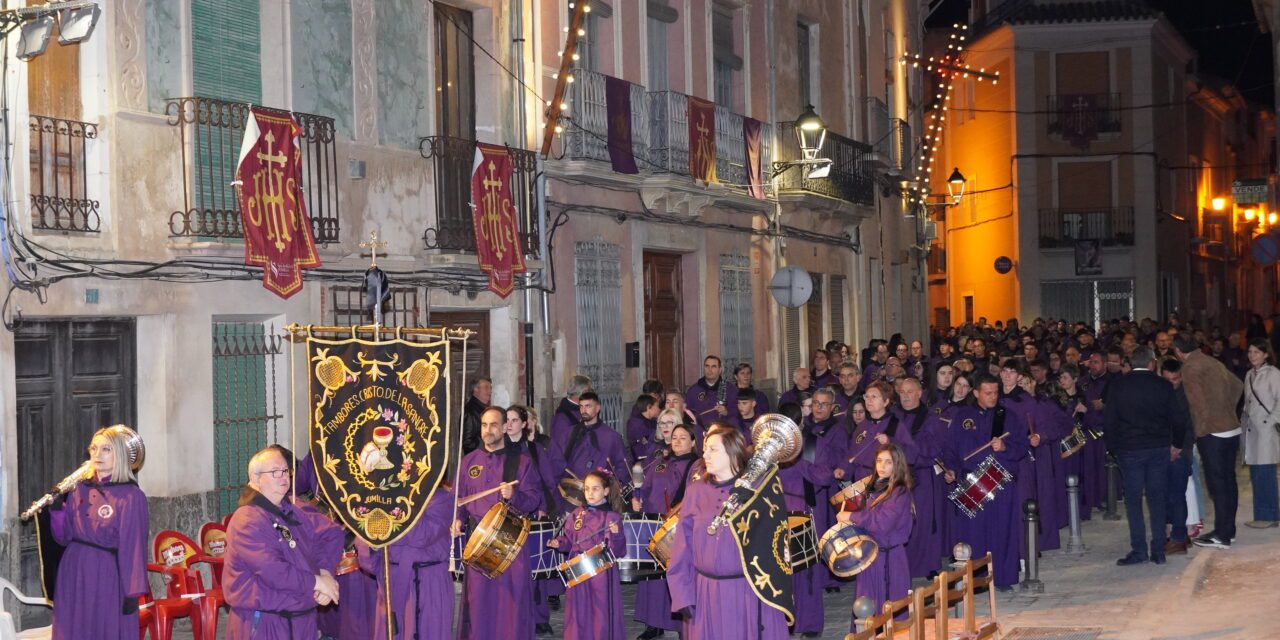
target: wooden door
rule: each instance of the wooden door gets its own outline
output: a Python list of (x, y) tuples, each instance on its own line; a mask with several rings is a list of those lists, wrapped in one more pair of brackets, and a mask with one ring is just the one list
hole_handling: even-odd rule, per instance
[[(461, 396), (465, 400), (470, 395), (470, 384), (476, 377), (489, 375), (490, 332), (489, 323), (489, 313), (485, 311), (433, 312), (429, 314), (427, 325), (434, 327), (444, 326), (470, 329), (475, 333), (466, 345), (465, 367), (461, 345), (455, 342), (451, 352), (451, 402), (456, 402), (459, 395), (459, 385), (465, 385), (466, 389)], [(461, 414), (454, 412), (453, 417), (457, 417)], [(457, 410), (461, 411), (461, 405), (457, 405)]]
[[(22, 510), (87, 458), (87, 446), (94, 431), (101, 427), (124, 422), (146, 437), (147, 428), (136, 424), (135, 392), (135, 331), (133, 319), (70, 319), (24, 321), (15, 329), (15, 378), (18, 426), (18, 475), (19, 503)], [(34, 527), (24, 526), (21, 540), (22, 588), (27, 594), (40, 593)]]
[(681, 360), (682, 346), (682, 293), (681, 258), (680, 254), (645, 251), (643, 255), (644, 279), (644, 306), (645, 346), (647, 365), (646, 377), (659, 379), (669, 388), (683, 388), (687, 386), (683, 377)]

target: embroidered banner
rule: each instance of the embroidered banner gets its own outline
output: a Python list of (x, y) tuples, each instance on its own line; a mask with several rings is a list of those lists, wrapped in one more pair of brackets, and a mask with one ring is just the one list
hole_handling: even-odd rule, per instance
[(626, 174), (637, 174), (638, 170), (633, 150), (631, 98), (632, 83), (606, 75), (606, 105), (608, 121), (608, 147), (613, 171)]
[(754, 119), (744, 117), (743, 124), (748, 192), (753, 197), (761, 200), (765, 199), (764, 182), (762, 174), (761, 151), (761, 139), (762, 123)]
[(1098, 137), (1100, 120), (1102, 115), (1097, 95), (1091, 94), (1071, 94), (1059, 96), (1058, 114), (1061, 124), (1062, 136), (1067, 142), (1080, 149), (1087, 149), (1093, 140)]
[(512, 196), (513, 161), (507, 148), (477, 142), (471, 182), (472, 209), (478, 259), (481, 270), (489, 274), (489, 290), (501, 297), (506, 298), (514, 289), (515, 274), (526, 271), (517, 217), (518, 212)]
[(742, 492), (745, 499), (740, 499), (741, 508), (730, 517), (730, 526), (737, 542), (743, 571), (754, 593), (765, 605), (783, 612), (789, 625), (794, 624), (795, 617), (790, 550), (790, 529), (783, 488), (776, 463), (765, 474), (759, 481), (759, 489), (753, 492), (749, 487), (734, 487), (733, 492)]
[(256, 107), (251, 109), (246, 125), (236, 173), (236, 181), (244, 240), (245, 265), (263, 267), (265, 288), (286, 299), (303, 289), (302, 269), (321, 266), (301, 189), (301, 153), (295, 142), (300, 129), (290, 114), (262, 110)]
[(689, 157), (689, 173), (694, 179), (709, 183), (717, 181), (716, 155), (715, 110), (714, 103), (689, 95), (687, 113), (688, 121)]
[(326, 339), (308, 337), (312, 413), (309, 446), (320, 490), (343, 524), (375, 549), (390, 544), (414, 526), (443, 475), (450, 443), (448, 425), (449, 349), (446, 339), (425, 343), (400, 340)]

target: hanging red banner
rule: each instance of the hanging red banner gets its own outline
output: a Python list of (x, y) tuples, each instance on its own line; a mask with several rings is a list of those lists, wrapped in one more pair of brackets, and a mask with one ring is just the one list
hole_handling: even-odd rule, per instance
[(517, 209), (512, 196), (513, 161), (507, 148), (477, 142), (471, 182), (472, 208), (478, 260), (481, 270), (489, 274), (489, 289), (504, 299), (514, 290), (516, 274), (526, 271), (517, 217)]
[(236, 180), (245, 250), (245, 265), (263, 267), (265, 288), (286, 299), (301, 290), (303, 285), (302, 269), (321, 266), (301, 189), (301, 153), (295, 141), (301, 130), (290, 114), (252, 108), (246, 123), (236, 176)]
[(715, 104), (689, 95), (687, 113), (688, 121), (689, 157), (689, 173), (694, 179), (709, 183), (717, 181), (716, 162), (716, 137)]

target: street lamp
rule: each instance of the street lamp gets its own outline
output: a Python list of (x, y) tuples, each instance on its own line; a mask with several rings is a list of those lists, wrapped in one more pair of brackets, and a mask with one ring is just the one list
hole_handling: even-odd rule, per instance
[(795, 131), (800, 149), (805, 160), (815, 160), (825, 141), (827, 130), (825, 123), (815, 111), (813, 105), (809, 104), (794, 124)]
[(1243, 216), (1246, 222), (1251, 222), (1255, 217), (1256, 213), (1255, 209), (1251, 208), (1246, 208), (1243, 212)]
[(966, 180), (962, 173), (957, 168), (953, 168), (953, 172), (949, 177), (947, 183), (947, 188), (951, 201), (951, 205), (954, 206), (959, 204), (965, 192), (966, 186)]
[(1214, 197), (1211, 201), (1211, 205), (1213, 210), (1218, 211), (1223, 211), (1226, 207), (1226, 199), (1223, 197)]

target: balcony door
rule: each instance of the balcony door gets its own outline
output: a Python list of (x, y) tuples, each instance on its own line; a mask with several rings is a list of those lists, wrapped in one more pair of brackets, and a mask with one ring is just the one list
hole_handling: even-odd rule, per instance
[[(436, 56), (435, 64), (436, 92), (436, 135), (475, 140), (475, 113), (474, 60), (472, 40), (473, 20), (471, 12), (439, 2), (433, 2), (434, 29)], [(466, 168), (469, 174), (470, 167), (469, 163)]]
[(683, 315), (682, 304), (681, 254), (650, 251), (645, 251), (643, 255), (644, 281), (644, 317), (647, 378), (660, 380), (669, 388), (684, 388), (681, 354), (683, 337), (681, 321)]

